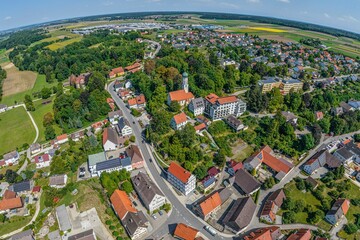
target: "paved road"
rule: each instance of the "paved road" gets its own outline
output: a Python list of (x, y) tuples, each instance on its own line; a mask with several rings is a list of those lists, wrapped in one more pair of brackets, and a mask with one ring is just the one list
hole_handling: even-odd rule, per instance
[(142, 41), (146, 42), (151, 43), (157, 46), (157, 47), (154, 53), (151, 58), (151, 59), (155, 58), (157, 54), (158, 54), (161, 49), (161, 44), (157, 42), (151, 40), (145, 39)]

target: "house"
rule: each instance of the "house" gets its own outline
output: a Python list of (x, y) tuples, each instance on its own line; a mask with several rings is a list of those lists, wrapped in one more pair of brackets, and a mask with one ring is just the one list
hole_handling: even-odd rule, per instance
[(79, 141), (80, 141), (80, 139), (84, 138), (84, 131), (82, 130), (74, 133), (72, 133), (70, 134), (70, 138), (71, 140), (76, 142)]
[(33, 232), (30, 228), (29, 230), (24, 231), (13, 235), (9, 238), (7, 239), (10, 240), (35, 240), (35, 237)]
[(122, 118), (123, 116), (123, 112), (120, 110), (116, 110), (118, 111), (113, 111), (108, 113), (108, 118), (111, 124), (115, 125), (118, 124), (118, 119)]
[(311, 186), (313, 190), (317, 188), (319, 184), (318, 183), (315, 179), (310, 176), (307, 178), (306, 177), (305, 183), (306, 183)]
[(348, 105), (349, 105), (355, 110), (360, 110), (360, 101), (348, 101)]
[(195, 131), (196, 133), (200, 133), (202, 131), (206, 129), (206, 124), (205, 123), (201, 123), (201, 124), (194, 126)]
[(196, 185), (196, 177), (176, 163), (175, 162), (171, 162), (167, 172), (167, 180), (178, 190), (185, 195), (187, 195), (193, 191), (195, 189)]
[(325, 217), (325, 218), (330, 224), (335, 225), (338, 223), (341, 218), (345, 217), (349, 209), (350, 205), (350, 201), (347, 199), (338, 199), (333, 205), (332, 207), (327, 213)]
[(110, 79), (117, 77), (123, 76), (125, 73), (123, 68), (122, 67), (119, 67), (112, 69), (109, 73), (108, 75)]
[(250, 173), (243, 169), (239, 169), (235, 174), (235, 178), (234, 183), (237, 187), (239, 187), (241, 191), (239, 192), (243, 192), (247, 195), (250, 195), (259, 190), (261, 185)]
[(188, 107), (190, 111), (194, 114), (194, 116), (202, 115), (204, 113), (205, 107), (204, 99), (201, 97), (192, 99)]
[(303, 82), (299, 81), (301, 80), (293, 79), (289, 79), (285, 80), (282, 80), (280, 84), (280, 92), (284, 95), (288, 94), (292, 89), (294, 92), (298, 92), (298, 91), (302, 90), (303, 86)]
[(41, 151), (41, 145), (38, 143), (34, 143), (30, 145), (30, 151), (31, 155), (33, 155)]
[(166, 203), (166, 199), (164, 195), (154, 182), (150, 179), (148, 175), (140, 171), (137, 175), (131, 178), (134, 188), (145, 207), (151, 212), (152, 212), (157, 209), (158, 209)]
[(199, 231), (196, 229), (182, 223), (178, 223), (175, 229), (174, 234), (173, 233), (174, 238), (182, 240), (195, 240), (198, 235)]
[(67, 182), (67, 178), (68, 178), (66, 174), (62, 174), (58, 175), (55, 175), (50, 177), (49, 180), (49, 186), (55, 188), (61, 188), (65, 187)]
[(232, 205), (229, 210), (224, 217), (222, 221), (226, 229), (234, 233), (234, 234), (238, 234), (246, 229), (247, 227), (250, 223), (252, 219), (256, 209), (256, 205), (252, 199), (251, 197), (246, 197), (242, 198), (238, 198)]
[[(0, 198), (3, 198), (6, 192), (10, 191), (9, 189), (8, 191), (9, 183), (5, 182), (1, 182), (0, 185)], [(16, 195), (15, 193), (14, 195)]]
[(62, 144), (67, 142), (68, 141), (68, 137), (67, 134), (63, 134), (61, 135), (56, 137), (55, 143), (58, 144)]
[(171, 120), (170, 124), (173, 129), (175, 130), (179, 130), (183, 128), (188, 122), (188, 120), (186, 114), (183, 112), (179, 113), (181, 114), (174, 115), (174, 116)]
[(347, 147), (343, 147), (333, 153), (333, 156), (339, 159), (342, 163), (346, 164), (350, 163), (353, 159), (354, 157), (354, 153), (353, 153), (346, 148)]
[(20, 183), (15, 183), (7, 188), (10, 190), (14, 192), (18, 195), (25, 195), (31, 192), (33, 185), (33, 181), (31, 181), (27, 180), (29, 181), (18, 182)]
[(335, 107), (331, 108), (331, 114), (335, 116), (337, 116), (343, 114), (343, 108), (341, 107)]
[(219, 169), (214, 166), (210, 168), (209, 168), (207, 172), (209, 176), (216, 178), (220, 172)]
[(23, 206), (22, 200), (21, 197), (17, 197), (13, 196), (15, 197), (5, 197), (1, 200), (0, 201), (0, 214), (8, 212), (15, 209), (22, 208)]
[(132, 169), (138, 169), (143, 167), (144, 165), (144, 160), (142, 156), (141, 152), (138, 146), (133, 144), (132, 144), (125, 150), (127, 155), (127, 156), (131, 158), (131, 161)]
[(96, 240), (97, 238), (93, 229), (89, 229), (89, 230), (84, 231), (70, 236), (66, 239), (70, 240)]
[(316, 111), (315, 113), (315, 117), (316, 121), (318, 121), (324, 118), (324, 116), (323, 112), (320, 111)]
[[(100, 162), (106, 161), (107, 160), (106, 157), (105, 152), (100, 152), (100, 153), (89, 155), (88, 156), (88, 168), (91, 173), (97, 172), (96, 171), (96, 164)], [(92, 175), (95, 176), (96, 176), (96, 174)]]
[(137, 211), (139, 212), (128, 212), (126, 215), (121, 221), (126, 231), (132, 240), (133, 239), (142, 239), (143, 235), (147, 233), (148, 221), (143, 212), (141, 211)]
[(109, 172), (118, 171), (122, 169), (127, 169), (125, 170), (130, 171), (132, 170), (131, 159), (130, 157), (126, 157), (124, 158), (116, 158), (100, 162), (97, 162), (91, 173), (93, 175), (98, 175), (100, 178), (101, 173), (104, 172)]
[(339, 102), (341, 103), (339, 104), (343, 111), (343, 112), (347, 112), (354, 111), (354, 108), (347, 103), (343, 102)]
[(60, 205), (61, 206), (56, 207), (55, 212), (56, 210), (56, 216), (60, 231), (62, 231), (66, 232), (72, 229), (72, 225), (70, 220), (69, 215), (66, 208), (64, 204)]
[(132, 91), (130, 90), (124, 89), (120, 89), (118, 92), (119, 97), (123, 100), (127, 100), (127, 99), (131, 98), (132, 94)]
[(116, 130), (112, 128), (105, 128), (103, 132), (103, 147), (105, 151), (107, 151), (116, 150), (119, 146), (119, 138), (118, 134)]
[(121, 89), (124, 89), (124, 84), (123, 82), (119, 80), (115, 80), (115, 81), (113, 85), (114, 91), (117, 92)]
[(226, 117), (230, 115), (235, 115), (233, 116), (237, 117), (241, 115), (246, 111), (246, 103), (239, 99), (235, 96), (222, 97), (218, 97), (217, 95), (212, 93), (205, 97), (205, 114), (209, 116), (212, 120), (218, 120)]
[(15, 150), (16, 151), (13, 151), (9, 153), (3, 155), (3, 160), (4, 158), (5, 165), (10, 166), (8, 165), (13, 165), (17, 163), (20, 157), (19, 153)]
[(111, 109), (113, 112), (115, 108), (115, 103), (113, 99), (111, 98), (107, 98), (106, 101)]
[(34, 158), (35, 159), (36, 167), (37, 168), (41, 168), (50, 166), (50, 162), (51, 158), (49, 154), (42, 154), (44, 155), (39, 155)]
[(7, 111), (8, 108), (7, 105), (3, 104), (0, 104), (0, 113)]
[(131, 129), (130, 124), (127, 119), (123, 118), (120, 118), (118, 121), (117, 127), (116, 128), (118, 132), (118, 134), (124, 137), (125, 136), (131, 135), (132, 133), (132, 127)]
[(269, 227), (257, 229), (251, 232), (247, 235), (243, 237), (243, 240), (278, 240), (282, 234), (280, 231), (280, 228), (276, 226), (271, 226), (273, 227)]
[(170, 107), (171, 102), (176, 101), (174, 102), (178, 102), (180, 106), (184, 106), (188, 104), (194, 99), (194, 95), (190, 92), (189, 91), (188, 79), (188, 75), (185, 71), (182, 76), (182, 89), (175, 91), (169, 92), (168, 95), (167, 99), (167, 103)]
[(306, 173), (311, 174), (321, 167), (323, 167), (326, 165), (330, 168), (336, 168), (340, 166), (341, 165), (341, 161), (336, 157), (335, 156), (330, 154), (327, 149), (322, 149), (316, 153), (304, 164), (303, 169)]
[(311, 233), (310, 229), (299, 229), (299, 230), (292, 234), (286, 239), (289, 240), (310, 240), (312, 236), (311, 237)]
[(145, 108), (146, 106), (146, 102), (145, 97), (142, 93), (141, 95), (134, 97), (136, 98), (129, 99), (127, 104), (129, 109), (134, 108), (138, 109), (141, 108)]
[(249, 171), (251, 171), (254, 169), (258, 169), (261, 165), (263, 163), (272, 171), (278, 174), (278, 173), (282, 173), (281, 178), (282, 178), (288, 174), (293, 167), (293, 164), (283, 159), (280, 159), (274, 156), (272, 150), (269, 146), (265, 146), (260, 149), (260, 150), (244, 161), (244, 168)]
[(201, 218), (205, 220), (205, 221), (209, 218), (211, 214), (216, 213), (220, 208), (223, 202), (222, 203), (219, 192), (216, 191), (209, 195), (205, 198), (199, 202), (194, 206), (195, 210)]
[(120, 220), (124, 219), (125, 217), (129, 212), (136, 213), (137, 211), (133, 206), (131, 201), (126, 192), (118, 189), (116, 189), (112, 195), (111, 194), (110, 200), (113, 208), (116, 214)]
[(96, 133), (102, 130), (103, 125), (104, 127), (105, 122), (100, 121), (98, 122), (97, 122), (91, 125), (91, 126), (95, 133)]
[(281, 114), (284, 118), (285, 116), (286, 122), (288, 122), (292, 124), (292, 125), (296, 125), (297, 124), (297, 120), (298, 120), (297, 116), (290, 112), (282, 111)]
[(72, 86), (76, 88), (85, 88), (85, 84), (87, 83), (89, 79), (92, 74), (90, 73), (83, 73), (78, 76), (77, 76), (73, 74), (69, 77), (69, 82), (70, 86)]
[(233, 130), (238, 131), (239, 131), (245, 128), (245, 127), (241, 120), (237, 119), (234, 115), (228, 115), (230, 116), (226, 117), (226, 122)]
[(206, 176), (202, 181), (201, 179), (200, 186), (204, 192), (206, 192), (215, 186), (216, 180), (215, 182), (215, 177), (209, 176), (210, 175)]
[(234, 160), (230, 160), (228, 163), (228, 168), (227, 170), (230, 175), (233, 176), (235, 175), (236, 171), (243, 168), (243, 163), (241, 162), (237, 162)]
[(141, 70), (142, 69), (142, 65), (138, 62), (135, 62), (135, 63), (126, 67), (125, 66), (125, 71), (128, 72), (134, 73)]
[(270, 223), (275, 223), (276, 221), (276, 214), (277, 212), (280, 208), (284, 200), (285, 199), (286, 199), (285, 195), (282, 189), (279, 189), (270, 194), (265, 203), (263, 207), (260, 215), (260, 219)]

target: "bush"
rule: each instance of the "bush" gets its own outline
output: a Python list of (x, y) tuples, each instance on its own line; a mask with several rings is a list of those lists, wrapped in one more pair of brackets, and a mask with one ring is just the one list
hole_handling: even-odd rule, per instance
[(115, 231), (111, 233), (114, 234), (112, 235), (116, 237), (119, 236), (119, 232)]
[(356, 225), (352, 223), (348, 223), (350, 224), (346, 224), (344, 228), (344, 230), (347, 234), (351, 235), (349, 234), (353, 234), (356, 233), (358, 229)]
[(136, 117), (137, 117), (141, 116), (141, 112), (140, 112), (137, 110), (133, 108), (131, 110), (131, 114)]
[(130, 141), (134, 143), (136, 139), (134, 135), (133, 134), (130, 138)]
[(283, 219), (282, 219), (284, 224), (288, 224), (296, 222), (295, 221), (295, 213), (292, 211), (287, 211), (289, 212), (285, 212), (283, 215)]

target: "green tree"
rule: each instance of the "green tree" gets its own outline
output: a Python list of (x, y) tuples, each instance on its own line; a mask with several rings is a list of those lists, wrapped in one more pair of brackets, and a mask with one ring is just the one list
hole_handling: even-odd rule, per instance
[(49, 88), (44, 87), (41, 91), (41, 95), (42, 99), (46, 99), (50, 97), (52, 93), (51, 89)]
[(123, 190), (128, 194), (132, 192), (133, 191), (133, 187), (131, 183), (128, 181), (126, 181), (121, 184), (121, 189)]
[(55, 135), (55, 130), (52, 125), (47, 125), (45, 129), (45, 136), (46, 140), (51, 140), (55, 138), (56, 134)]
[(27, 111), (34, 111), (35, 109), (32, 99), (30, 95), (25, 95), (25, 97), (24, 101)]
[(43, 117), (43, 126), (45, 127), (53, 124), (54, 122), (54, 118), (52, 113), (50, 112), (46, 113)]
[(311, 135), (313, 134), (305, 134), (301, 136), (300, 141), (300, 150), (302, 151), (306, 150), (305, 151), (309, 150), (315, 146), (315, 140), (313, 136)]
[(292, 211), (288, 211), (283, 213), (283, 217), (282, 220), (284, 224), (290, 224), (295, 222), (295, 213)]
[(180, 111), (181, 107), (179, 103), (176, 101), (172, 101), (170, 104), (169, 108), (170, 110), (171, 111), (176, 113)]
[(344, 231), (348, 234), (350, 235), (356, 233), (358, 231), (358, 227), (354, 224), (352, 223), (348, 223), (350, 224), (346, 224), (344, 228)]
[(89, 81), (87, 85), (89, 92), (91, 92), (97, 89), (101, 91), (103, 91), (105, 86), (106, 79), (105, 79), (104, 75), (103, 75), (99, 72), (92, 72), (94, 73), (90, 76)]

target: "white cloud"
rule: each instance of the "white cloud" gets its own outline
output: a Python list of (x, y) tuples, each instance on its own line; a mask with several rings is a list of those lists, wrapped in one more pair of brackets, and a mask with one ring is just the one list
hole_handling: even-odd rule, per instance
[(221, 5), (225, 7), (228, 7), (237, 9), (240, 7), (238, 5), (226, 2), (220, 2)]
[(279, 2), (286, 3), (290, 3), (290, 0), (276, 0)]
[(326, 18), (330, 18), (330, 15), (328, 13), (324, 13), (324, 15)]
[(13, 18), (11, 16), (7, 16), (3, 19), (5, 20), (9, 20)]

